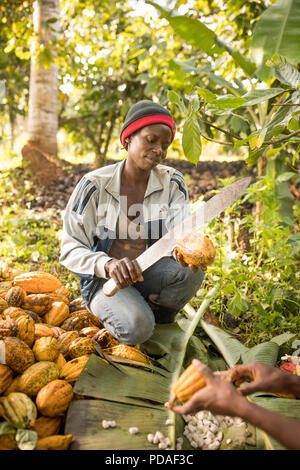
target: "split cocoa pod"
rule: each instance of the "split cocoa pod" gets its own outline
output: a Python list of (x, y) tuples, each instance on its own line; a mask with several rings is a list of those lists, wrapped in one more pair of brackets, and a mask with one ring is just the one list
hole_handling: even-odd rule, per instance
[(180, 376), (175, 384), (172, 389), (174, 395), (170, 402), (167, 403), (167, 408), (171, 409), (177, 399), (180, 402), (185, 402), (189, 400), (193, 395), (195, 393), (201, 389), (206, 386), (206, 381), (196, 367), (191, 363)]
[(174, 250), (177, 256), (179, 253), (186, 264), (192, 264), (205, 270), (207, 266), (212, 264), (216, 255), (216, 251), (214, 246), (210, 239), (206, 236), (204, 236), (197, 232), (191, 232), (184, 235), (184, 236), (178, 243)]
[[(175, 384), (172, 389), (173, 393), (173, 398), (165, 405), (168, 409), (172, 408), (176, 400), (183, 403), (189, 400), (198, 391), (206, 386), (206, 382), (204, 378), (196, 367), (192, 362), (180, 376)], [(212, 374), (225, 382), (230, 383), (232, 382), (232, 372), (226, 370), (222, 371), (216, 371)]]

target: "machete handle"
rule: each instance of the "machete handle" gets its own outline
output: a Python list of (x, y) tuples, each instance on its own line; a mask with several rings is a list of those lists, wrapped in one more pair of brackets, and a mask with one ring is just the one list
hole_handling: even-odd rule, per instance
[(107, 296), (113, 296), (119, 289), (115, 282), (113, 278), (110, 278), (103, 286), (103, 293)]

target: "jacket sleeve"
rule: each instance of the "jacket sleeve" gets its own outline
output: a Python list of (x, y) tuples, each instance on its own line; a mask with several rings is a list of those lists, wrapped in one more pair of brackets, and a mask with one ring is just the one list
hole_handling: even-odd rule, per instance
[(167, 227), (168, 231), (191, 214), (191, 210), (190, 205), (187, 185), (183, 176), (177, 169), (171, 176), (170, 181), (170, 191), (169, 208), (167, 222)]
[(111, 258), (105, 252), (99, 251), (92, 251), (95, 243), (97, 220), (97, 203), (99, 196), (99, 190), (95, 182), (84, 177), (78, 184), (72, 194), (67, 205), (63, 218), (63, 228), (61, 242), (61, 248), (60, 263), (74, 273), (84, 278), (93, 278), (94, 276), (107, 278), (104, 266)]

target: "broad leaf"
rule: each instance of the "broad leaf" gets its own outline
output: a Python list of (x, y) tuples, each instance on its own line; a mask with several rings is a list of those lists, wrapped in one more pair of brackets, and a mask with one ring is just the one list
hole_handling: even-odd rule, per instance
[(224, 109), (228, 108), (230, 109), (234, 109), (239, 107), (243, 105), (246, 101), (244, 98), (238, 97), (231, 95), (227, 94), (229, 95), (224, 95), (217, 98), (211, 102), (211, 104), (219, 108)]
[(241, 105), (243, 107), (252, 106), (270, 99), (280, 94), (284, 91), (282, 88), (268, 88), (268, 89), (261, 90), (263, 89), (258, 89), (250, 92), (243, 95), (242, 96), (246, 101), (245, 103)]
[(275, 53), (271, 60), (267, 61), (267, 65), (273, 67), (274, 74), (277, 79), (282, 83), (286, 85), (291, 86), (295, 88), (300, 88), (300, 74), (296, 67), (291, 64), (283, 57)]
[(279, 347), (275, 342), (270, 341), (268, 342), (262, 343), (255, 346), (242, 354), (242, 361), (244, 364), (252, 362), (258, 362), (272, 366), (274, 366), (276, 363)]
[(193, 163), (197, 164), (201, 155), (202, 149), (200, 128), (198, 122), (196, 114), (192, 112), (185, 122), (183, 128), (182, 144), (184, 153), (186, 158)]
[(272, 78), (272, 71), (265, 65), (267, 60), (271, 58), (274, 54), (280, 54), (287, 58), (291, 63), (296, 64), (300, 61), (300, 37), (299, 33), (300, 15), (300, 0), (279, 0), (265, 11), (257, 22), (254, 29), (250, 50), (252, 58), (258, 67), (256, 74), (261, 80), (266, 80)]
[(187, 111), (183, 100), (181, 96), (173, 90), (169, 90), (168, 93), (168, 98), (171, 102), (172, 103), (178, 106), (180, 110), (185, 116), (187, 115)]
[(249, 350), (241, 343), (230, 334), (223, 330), (202, 320), (201, 320), (200, 324), (209, 337), (210, 337), (217, 348), (230, 368), (240, 361), (242, 354)]

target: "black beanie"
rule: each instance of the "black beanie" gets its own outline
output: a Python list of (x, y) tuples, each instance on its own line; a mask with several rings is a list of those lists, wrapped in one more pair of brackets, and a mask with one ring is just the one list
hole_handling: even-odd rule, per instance
[(130, 135), (136, 131), (148, 125), (153, 124), (160, 123), (168, 125), (172, 131), (172, 142), (175, 136), (176, 128), (175, 122), (168, 110), (159, 104), (148, 100), (142, 100), (137, 103), (130, 108), (126, 116), (125, 121), (123, 127), (121, 131), (120, 138), (122, 145), (125, 146), (125, 139)]

